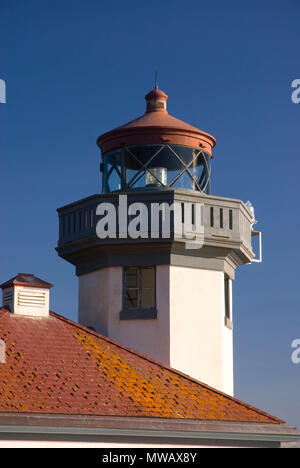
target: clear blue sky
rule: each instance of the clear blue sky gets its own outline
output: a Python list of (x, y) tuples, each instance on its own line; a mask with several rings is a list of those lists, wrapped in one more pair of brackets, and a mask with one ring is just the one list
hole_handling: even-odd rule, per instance
[(31, 272), (55, 285), (51, 292), (51, 306), (53, 310), (72, 319), (77, 319), (77, 281), (73, 267), (57, 256), (55, 249), (58, 233), (57, 207), (100, 191), (99, 156), (96, 139), (100, 134), (144, 113), (144, 96), (153, 86), (155, 67), (159, 73), (159, 87), (169, 94), (168, 109), (171, 114), (214, 135), (217, 141), (212, 167), (212, 194), (253, 201), (259, 223), (256, 227), (263, 231), (264, 264), (239, 267), (234, 287), (235, 365), (236, 396), (300, 427), (300, 365), (291, 364), (291, 341), (300, 337), (299, 282), (299, 188), (300, 106), (291, 102), (291, 81), (300, 77), (299, 53), (300, 31), (300, 5), (298, 0), (225, 1), (221, 0), (106, 1), (88, 0), (9, 0), (0, 3), (0, 77), (7, 83), (7, 104), (0, 104), (1, 244), (0, 281), (6, 280), (19, 272)]

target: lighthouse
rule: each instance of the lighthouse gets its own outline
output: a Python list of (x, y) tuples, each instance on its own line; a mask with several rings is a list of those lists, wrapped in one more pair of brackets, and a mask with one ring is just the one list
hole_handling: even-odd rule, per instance
[(237, 266), (250, 263), (255, 259), (252, 244), (254, 218), (251, 210), (239, 199), (226, 198), (211, 193), (211, 180), (213, 149), (216, 142), (213, 136), (170, 115), (167, 110), (168, 96), (156, 86), (145, 96), (146, 104), (145, 114), (132, 121), (100, 135), (97, 141), (101, 154), (102, 192), (59, 208), (59, 237), (57, 251), (60, 256), (75, 266), (78, 279), (78, 322), (128, 347), (230, 395), (234, 394), (233, 373), (233, 310), (232, 287)]

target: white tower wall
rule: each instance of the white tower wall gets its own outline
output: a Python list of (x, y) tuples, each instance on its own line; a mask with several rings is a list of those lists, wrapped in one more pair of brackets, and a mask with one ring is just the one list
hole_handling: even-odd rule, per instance
[(224, 273), (219, 271), (164, 265), (157, 265), (156, 270), (156, 293), (157, 319), (146, 319), (120, 320), (120, 312), (122, 308), (122, 267), (110, 267), (79, 276), (79, 323), (90, 326), (114, 340), (205, 383), (226, 393), (233, 394), (233, 363), (232, 330), (225, 325), (224, 282)]

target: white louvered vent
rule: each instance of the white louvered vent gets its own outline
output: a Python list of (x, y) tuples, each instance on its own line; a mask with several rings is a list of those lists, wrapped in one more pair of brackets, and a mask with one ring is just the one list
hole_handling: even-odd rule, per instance
[(46, 292), (44, 291), (27, 288), (28, 289), (19, 290), (17, 300), (18, 306), (27, 307), (33, 307), (42, 308), (46, 306)]
[(14, 313), (16, 314), (32, 316), (40, 317), (49, 315), (49, 289), (42, 288), (30, 287), (16, 286), (15, 291), (15, 303), (13, 309)]

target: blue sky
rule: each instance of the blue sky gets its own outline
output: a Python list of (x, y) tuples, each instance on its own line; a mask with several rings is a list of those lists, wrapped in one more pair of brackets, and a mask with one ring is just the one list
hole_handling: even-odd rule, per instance
[(57, 256), (55, 250), (58, 234), (57, 207), (100, 191), (99, 156), (96, 140), (99, 135), (144, 113), (144, 95), (153, 87), (154, 70), (158, 69), (158, 86), (169, 95), (168, 109), (171, 114), (214, 135), (217, 141), (212, 167), (212, 194), (252, 201), (254, 205), (259, 229), (263, 231), (264, 260), (262, 264), (240, 267), (234, 284), (235, 384), (236, 396), (300, 427), (300, 366), (291, 363), (291, 341), (300, 337), (299, 282), (299, 189), (300, 105), (291, 102), (291, 81), (300, 77), (299, 54), (300, 29), (299, 25), (300, 5), (298, 0), (225, 1), (221, 0), (188, 1), (171, 0), (144, 2), (132, 0), (123, 1), (71, 0), (9, 0), (0, 3), (0, 76), (7, 84), (7, 104), (0, 104), (1, 244), (0, 281), (4, 281), (20, 272), (31, 272), (56, 285), (51, 292), (53, 310), (72, 319), (77, 319), (77, 281), (73, 267)]

